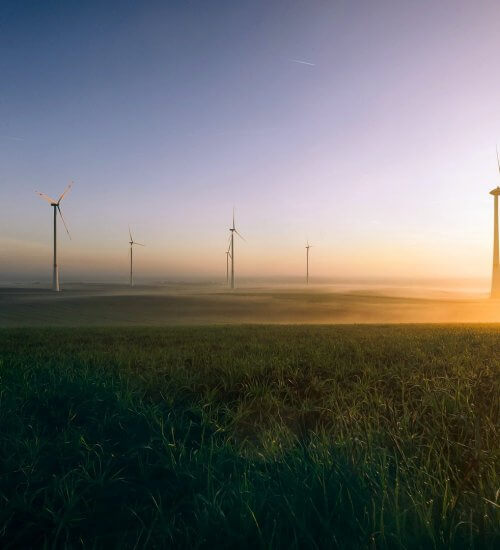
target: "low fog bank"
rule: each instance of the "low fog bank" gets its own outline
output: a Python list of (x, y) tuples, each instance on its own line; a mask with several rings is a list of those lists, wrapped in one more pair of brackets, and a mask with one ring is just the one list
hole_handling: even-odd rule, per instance
[[(393, 279), (369, 278), (363, 279), (347, 278), (314, 279), (307, 286), (302, 278), (261, 278), (237, 278), (236, 291), (249, 290), (267, 291), (284, 290), (293, 292), (306, 290), (317, 292), (369, 292), (388, 295), (409, 296), (456, 295), (482, 298), (489, 295), (490, 287), (490, 279), (411, 279), (405, 278)], [(228, 289), (225, 279), (217, 278), (210, 279), (199, 277), (177, 279), (136, 279), (133, 290), (127, 282), (65, 280), (61, 281), (61, 289), (67, 291), (104, 291), (135, 292), (139, 289), (153, 292), (180, 291), (191, 289), (202, 291), (215, 289), (220, 290)], [(51, 289), (51, 280), (32, 280), (28, 281), (0, 280), (0, 291), (10, 289), (30, 289), (42, 291)]]
[(258, 285), (251, 281), (239, 283), (239, 288), (232, 292), (222, 283), (186, 282), (166, 282), (154, 285), (139, 285), (133, 288), (123, 285), (77, 283), (65, 284), (62, 292), (54, 293), (47, 288), (22, 286), (0, 288), (0, 326), (30, 326), (171, 325), (245, 323), (337, 324), (346, 323), (460, 323), (476, 322), (500, 323), (500, 300), (489, 300), (487, 290), (462, 287), (458, 288), (420, 285), (392, 286), (386, 282), (377, 284), (347, 283), (326, 284), (305, 286), (289, 283)]

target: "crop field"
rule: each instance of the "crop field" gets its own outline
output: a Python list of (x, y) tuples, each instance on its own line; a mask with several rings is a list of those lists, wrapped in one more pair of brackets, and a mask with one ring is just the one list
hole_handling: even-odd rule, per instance
[(496, 325), (417, 325), (323, 326), (236, 325), (230, 326), (27, 328), (0, 328), (0, 547), (5, 548), (367, 548), (499, 548), (500, 536), (499, 416), (500, 412), (500, 327)]

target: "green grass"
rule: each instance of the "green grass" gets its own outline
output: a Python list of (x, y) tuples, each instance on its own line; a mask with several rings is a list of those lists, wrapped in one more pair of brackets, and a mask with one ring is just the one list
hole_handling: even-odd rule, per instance
[(0, 329), (0, 547), (5, 548), (115, 548), (244, 548), (495, 548), (500, 542), (499, 410), (500, 327), (403, 326), (244, 326), (202, 328)]

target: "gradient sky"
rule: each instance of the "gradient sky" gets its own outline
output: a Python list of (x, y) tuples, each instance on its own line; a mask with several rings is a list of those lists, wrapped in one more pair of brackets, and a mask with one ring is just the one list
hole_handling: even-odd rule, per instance
[(224, 276), (226, 242), (233, 204), (239, 229), (249, 242), (237, 244), (237, 272), (243, 276), (303, 274), (306, 238), (311, 241), (311, 273), (327, 277), (490, 277), (493, 200), (487, 193), (500, 182), (495, 160), (495, 143), (500, 140), (500, 74), (498, 70), (500, 7), (499, 1), (206, 1), (33, 1), (2, 0), (0, 15), (0, 281), (33, 276), (48, 280), (51, 273), (51, 209), (33, 193), (37, 188), (54, 197), (73, 179), (76, 185), (62, 206), (73, 238), (60, 237), (61, 279), (127, 279), (128, 223), (136, 238), (148, 246), (137, 250), (137, 277)]

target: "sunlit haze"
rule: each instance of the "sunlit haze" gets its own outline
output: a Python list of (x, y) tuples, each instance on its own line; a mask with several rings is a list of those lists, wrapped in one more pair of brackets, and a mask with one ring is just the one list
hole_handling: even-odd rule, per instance
[(500, 4), (495, 1), (348, 2), (300, 1), (34, 2), (3, 1), (0, 23), (0, 257), (2, 281), (51, 280), (52, 210), (33, 190), (57, 197), (72, 179), (76, 183), (61, 205), (73, 240), (69, 240), (59, 224), (60, 268), (64, 280), (127, 281), (128, 225), (145, 248), (135, 250), (137, 278), (225, 278), (227, 239), (234, 205), (238, 230), (247, 240), (235, 242), (239, 277), (303, 277), (306, 240), (311, 241), (311, 278), (469, 278), (482, 280), (488, 289), (492, 257), (493, 201), (488, 192), (500, 182), (494, 148), (500, 137), (500, 74), (498, 70)]

